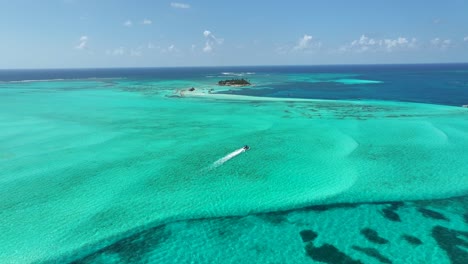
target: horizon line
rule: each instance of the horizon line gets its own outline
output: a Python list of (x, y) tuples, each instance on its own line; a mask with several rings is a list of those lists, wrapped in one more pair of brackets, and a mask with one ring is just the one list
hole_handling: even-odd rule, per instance
[(81, 67), (59, 68), (0, 68), (0, 71), (17, 70), (86, 70), (97, 69), (95, 70), (104, 69), (162, 69), (185, 68), (213, 68), (246, 67), (307, 67), (307, 66), (312, 67), (323, 66), (321, 67), (332, 66), (388, 66), (395, 65), (393, 66), (416, 65), (437, 65), (464, 64), (468, 64), (468, 62), (429, 62), (425, 63), (354, 63), (332, 64), (288, 64), (252, 65), (221, 65), (205, 66), (201, 65), (187, 66), (134, 66), (125, 67), (127, 66), (117, 67)]

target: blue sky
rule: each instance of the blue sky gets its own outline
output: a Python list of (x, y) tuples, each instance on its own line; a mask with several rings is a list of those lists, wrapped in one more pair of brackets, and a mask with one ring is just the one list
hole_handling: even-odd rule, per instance
[(461, 62), (468, 62), (468, 1), (462, 0), (392, 0), (315, 0), (263, 1), (247, 0), (225, 1), (202, 0), (198, 1), (122, 0), (0, 0), (0, 30), (2, 37), (0, 44), (0, 68), (62, 68), (85, 67), (149, 67), (182, 66), (253, 65), (329, 64)]

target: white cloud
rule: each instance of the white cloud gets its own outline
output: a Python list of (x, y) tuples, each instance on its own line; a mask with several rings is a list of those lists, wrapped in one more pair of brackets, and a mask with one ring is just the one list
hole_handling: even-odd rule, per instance
[(182, 9), (187, 9), (191, 7), (189, 4), (181, 3), (173, 2), (170, 5), (172, 6), (170, 7)]
[(452, 43), (453, 42), (449, 39), (444, 39), (446, 40), (436, 37), (438, 38), (435, 38), (430, 41), (433, 46), (440, 49), (446, 49), (450, 47)]
[(207, 40), (203, 49), (204, 52), (208, 53), (212, 51), (213, 49), (212, 44), (208, 41)]
[(395, 39), (378, 39), (370, 38), (366, 35), (362, 35), (359, 39), (354, 40), (348, 45), (346, 45), (340, 48), (340, 51), (351, 51), (358, 52), (375, 51), (385, 51), (390, 52), (396, 49), (405, 49), (412, 48), (416, 47), (417, 41), (415, 37), (410, 40), (404, 37), (399, 37)]
[(203, 34), (205, 37), (214, 41), (218, 44), (222, 44), (224, 41), (224, 39), (220, 38), (216, 38), (209, 30), (205, 30), (203, 33)]
[(133, 24), (131, 20), (128, 20), (124, 22), (123, 25), (127, 27), (133, 26), (131, 25)]
[(152, 43), (148, 43), (147, 46), (148, 49), (153, 49), (157, 47)]
[(414, 37), (411, 41), (411, 42), (406, 39), (407, 38), (401, 37), (396, 38), (398, 39), (385, 39), (383, 40), (383, 44), (386, 48), (387, 50), (391, 50), (395, 48), (402, 47), (408, 47), (416, 43), (416, 39)]
[(193, 44), (191, 46), (191, 51), (194, 52), (196, 48), (196, 46), (197, 45)]
[(357, 51), (363, 52), (368, 50), (372, 48), (372, 47), (376, 47), (378, 45), (378, 41), (372, 38), (370, 38), (364, 35), (360, 35), (362, 36), (358, 39), (352, 41), (350, 45), (351, 48), (357, 49)]
[(81, 36), (79, 40), (79, 44), (74, 48), (79, 49), (81, 49), (79, 50), (85, 49), (87, 48), (87, 44), (89, 39), (88, 36)]
[(463, 39), (463, 41), (468, 42), (468, 36), (465, 36)]
[(312, 36), (306, 34), (301, 38), (299, 39), (297, 43), (293, 48), (294, 51), (309, 50), (307, 49), (316, 48), (320, 48), (322, 44), (320, 43), (322, 42), (314, 41), (314, 40)]
[(298, 42), (298, 44), (293, 48), (296, 50), (301, 50), (306, 49), (309, 45), (313, 38), (312, 36), (305, 34)]
[(109, 55), (117, 56), (122, 55), (126, 54), (125, 53), (125, 48), (123, 47), (120, 47), (116, 48), (112, 50), (106, 50), (106, 54)]
[(143, 25), (148, 25), (152, 24), (152, 21), (148, 19), (144, 19), (142, 22)]
[(204, 52), (208, 53), (212, 51), (216, 45), (219, 45), (223, 44), (224, 40), (225, 39), (215, 37), (210, 30), (205, 30), (203, 33), (203, 34), (205, 38), (205, 45), (203, 49)]

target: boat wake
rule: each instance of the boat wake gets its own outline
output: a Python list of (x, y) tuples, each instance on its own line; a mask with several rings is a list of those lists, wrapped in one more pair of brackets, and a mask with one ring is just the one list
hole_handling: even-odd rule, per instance
[(248, 145), (234, 151), (219, 159), (212, 164), (210, 168), (212, 169), (216, 168), (220, 166), (229, 160), (235, 157), (249, 149)]

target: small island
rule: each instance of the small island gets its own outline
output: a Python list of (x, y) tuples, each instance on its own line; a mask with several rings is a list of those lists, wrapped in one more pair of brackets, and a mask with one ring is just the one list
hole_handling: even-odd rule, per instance
[(238, 79), (222, 80), (218, 82), (218, 85), (223, 86), (248, 86), (252, 84), (248, 81), (242, 78), (243, 79)]

